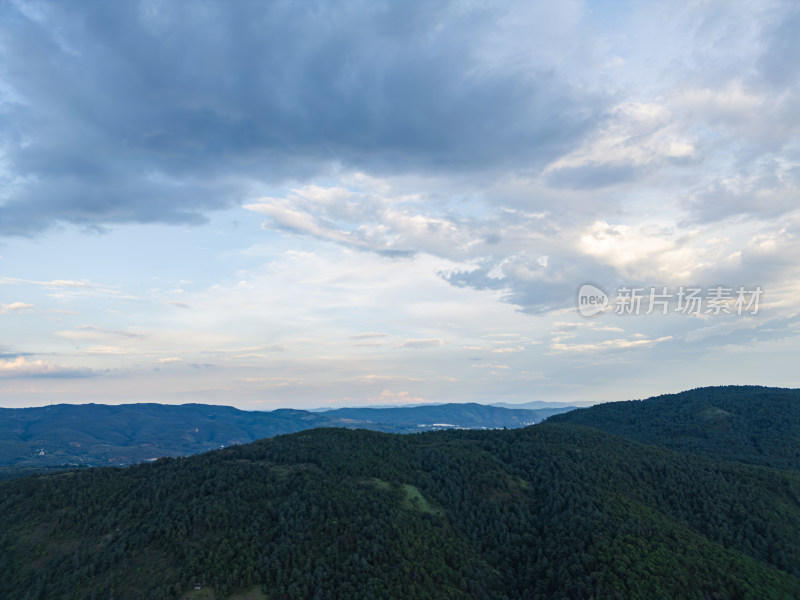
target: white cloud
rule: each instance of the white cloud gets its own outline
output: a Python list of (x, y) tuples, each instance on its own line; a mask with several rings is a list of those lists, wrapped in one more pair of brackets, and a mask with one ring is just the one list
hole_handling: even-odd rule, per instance
[(652, 339), (642, 337), (634, 336), (637, 339), (631, 339), (621, 338), (606, 340), (592, 344), (566, 344), (559, 342), (554, 342), (550, 344), (551, 350), (556, 353), (595, 353), (603, 351), (628, 350), (634, 348), (650, 348), (657, 344), (671, 340), (674, 336), (664, 336)]
[(63, 298), (69, 297), (92, 296), (115, 296), (121, 298), (134, 298), (121, 290), (107, 285), (95, 283), (87, 280), (80, 281), (55, 279), (56, 280), (34, 280), (11, 277), (0, 277), (0, 285), (31, 285), (41, 287), (51, 291), (52, 296)]
[(648, 280), (656, 284), (675, 285), (692, 283), (702, 271), (712, 265), (718, 270), (739, 263), (739, 258), (730, 246), (729, 240), (710, 237), (699, 230), (681, 230), (672, 226), (654, 225), (613, 225), (603, 221), (597, 221), (585, 229), (579, 240), (579, 248), (587, 255), (601, 260), (604, 264), (614, 267), (621, 276), (628, 278), (630, 283)]
[(362, 333), (355, 334), (350, 336), (350, 339), (357, 340), (369, 339), (382, 338), (388, 337), (388, 334), (384, 333), (376, 332), (366, 332)]
[[(695, 117), (700, 117), (704, 122), (719, 123), (738, 128), (742, 123), (747, 123), (756, 118), (763, 118), (764, 107), (769, 101), (768, 97), (745, 89), (741, 78), (735, 78), (725, 83), (722, 87), (714, 88), (705, 88), (689, 87), (679, 91), (671, 100), (671, 104), (690, 113)], [(756, 111), (762, 114), (757, 117)]]
[(0, 314), (8, 313), (12, 312), (23, 311), (34, 307), (35, 305), (21, 302), (13, 302), (13, 303), (1, 305), (0, 310)]
[(508, 370), (512, 368), (507, 365), (498, 363), (474, 363), (470, 366), (473, 368), (495, 369)]
[[(562, 169), (573, 169), (569, 173), (573, 178), (576, 174), (575, 169), (586, 166), (596, 167), (600, 165), (617, 166), (626, 165), (640, 167), (665, 159), (690, 157), (694, 152), (693, 142), (678, 128), (674, 118), (665, 106), (654, 103), (627, 102), (619, 105), (610, 111), (607, 122), (597, 134), (586, 140), (580, 148), (553, 162), (544, 170), (545, 175), (551, 175)], [(562, 179), (566, 185), (569, 178), (563, 175)]]
[(385, 180), (356, 175), (346, 178), (356, 186), (352, 189), (339, 186), (325, 187), (314, 185), (294, 189), (284, 198), (263, 198), (244, 207), (270, 218), (262, 225), (266, 229), (276, 229), (341, 244), (349, 247), (377, 252), (415, 253), (424, 252), (450, 257), (463, 256), (474, 242), (473, 232), (450, 216), (430, 214), (434, 206), (419, 195), (408, 195), (392, 189)]
[(140, 333), (125, 331), (110, 330), (90, 325), (79, 326), (72, 330), (55, 332), (56, 336), (72, 340), (92, 340), (112, 338), (117, 338), (138, 339), (144, 337)]
[(414, 349), (423, 348), (442, 347), (446, 342), (440, 338), (434, 338), (432, 339), (411, 339), (403, 342), (397, 347), (402, 348), (412, 348)]
[(136, 354), (136, 352), (133, 348), (107, 345), (97, 345), (84, 349), (82, 353), (93, 355), (105, 355), (128, 356), (132, 356)]
[(85, 377), (93, 374), (87, 369), (77, 369), (41, 360), (29, 360), (23, 356), (19, 356), (14, 359), (8, 360), (0, 359), (0, 378), (26, 378), (49, 377), (60, 378)]

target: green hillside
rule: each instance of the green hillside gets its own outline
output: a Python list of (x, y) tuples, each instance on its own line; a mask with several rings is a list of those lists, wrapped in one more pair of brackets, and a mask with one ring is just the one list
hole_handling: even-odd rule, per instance
[(548, 421), (590, 426), (609, 433), (645, 443), (658, 445), (685, 452), (753, 464), (800, 471), (800, 390), (751, 386), (723, 386), (696, 389), (676, 394), (658, 396), (641, 401), (614, 402), (577, 410), (551, 417)]
[(221, 599), (256, 585), (271, 599), (468, 598), (480, 599), (737, 598), (757, 600), (800, 597), (800, 474), (662, 450), (573, 425), (549, 423), (509, 431), (446, 431), (404, 436), (359, 430), (316, 429), (181, 459), (167, 459), (122, 469), (107, 467), (0, 482), (0, 597), (25, 599), (180, 598), (198, 582)]

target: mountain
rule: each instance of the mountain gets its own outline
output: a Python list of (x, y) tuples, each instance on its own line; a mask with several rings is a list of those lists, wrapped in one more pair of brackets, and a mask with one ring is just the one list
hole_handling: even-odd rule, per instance
[(320, 413), (301, 410), (281, 409), (269, 412), (242, 411), (231, 407), (191, 404), (177, 406), (153, 404), (111, 405), (86, 404), (22, 409), (0, 409), (0, 472), (17, 473), (21, 470), (68, 465), (126, 465), (165, 456), (188, 455), (228, 446), (252, 442), (257, 439), (319, 427), (347, 427), (406, 433), (446, 427), (469, 428), (515, 428), (538, 422), (557, 411), (571, 408), (539, 410), (513, 410), (473, 404), (454, 404), (384, 409), (340, 409)]
[(637, 443), (584, 427), (550, 422), (532, 427), (501, 431), (440, 431), (411, 436), (332, 428), (311, 430), (179, 459), (170, 458), (125, 468), (97, 468), (0, 481), (0, 597), (29, 600), (110, 598), (125, 599), (197, 598), (213, 590), (216, 598), (264, 598), (387, 599), (570, 599), (737, 598), (757, 600), (800, 597), (800, 477), (796, 473), (718, 460)]
[(800, 471), (800, 390), (752, 386), (723, 386), (694, 389), (677, 394), (663, 395), (642, 400), (601, 404), (550, 417), (549, 421), (593, 427), (602, 431), (644, 443), (657, 445), (680, 451), (728, 460)]
[(562, 402), (534, 401), (522, 403), (513, 403), (501, 402), (491, 403), (490, 406), (514, 409), (525, 409), (530, 410), (566, 408), (571, 409), (576, 407), (576, 405), (584, 406), (586, 402), (581, 401), (568, 406)]
[(323, 415), (344, 420), (352, 420), (361, 425), (380, 424), (388, 427), (382, 431), (390, 431), (389, 427), (400, 429), (425, 430), (433, 428), (455, 427), (469, 429), (492, 428), (510, 428), (524, 426), (538, 422), (552, 415), (574, 409), (576, 407), (561, 405), (554, 407), (532, 409), (526, 408), (513, 409), (472, 403), (467, 404), (450, 404), (407, 407), (373, 408), (345, 408), (326, 411)]

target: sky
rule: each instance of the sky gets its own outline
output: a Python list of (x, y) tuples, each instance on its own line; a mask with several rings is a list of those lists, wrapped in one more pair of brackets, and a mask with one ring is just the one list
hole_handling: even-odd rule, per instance
[(800, 3), (789, 1), (408, 1), (34, 1), (0, 2), (0, 406), (21, 407), (60, 403), (201, 402), (258, 410), (447, 402), (590, 402), (631, 399), (711, 385), (800, 386), (800, 35)]

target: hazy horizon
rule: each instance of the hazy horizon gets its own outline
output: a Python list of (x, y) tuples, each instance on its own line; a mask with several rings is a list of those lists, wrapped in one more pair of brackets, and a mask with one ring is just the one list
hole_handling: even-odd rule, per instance
[(450, 403), (430, 402), (425, 403), (354, 405), (347, 404), (324, 406), (315, 405), (311, 402), (290, 406), (280, 406), (265, 408), (249, 408), (238, 406), (235, 402), (217, 403), (195, 403), (191, 402), (173, 403), (158, 403), (144, 400), (140, 402), (52, 402), (48, 404), (39, 404), (27, 406), (0, 406), (0, 408), (13, 408), (17, 409), (36, 408), (48, 408), (56, 406), (86, 406), (90, 405), (105, 406), (128, 406), (140, 404), (156, 404), (164, 406), (174, 406), (203, 405), (234, 408), (245, 411), (260, 412), (266, 412), (285, 409), (305, 410), (311, 412), (320, 412), (345, 408), (372, 408), (376, 409), (389, 408), (410, 408), (432, 406), (443, 406), (449, 404), (478, 404), (486, 406), (494, 406), (501, 404), (508, 408), (524, 407), (528, 405), (540, 403), (544, 405), (585, 407), (593, 405), (599, 402), (578, 401), (574, 405), (567, 402), (554, 402), (538, 401), (511, 403), (498, 403), (474, 401), (470, 402), (454, 402)]

